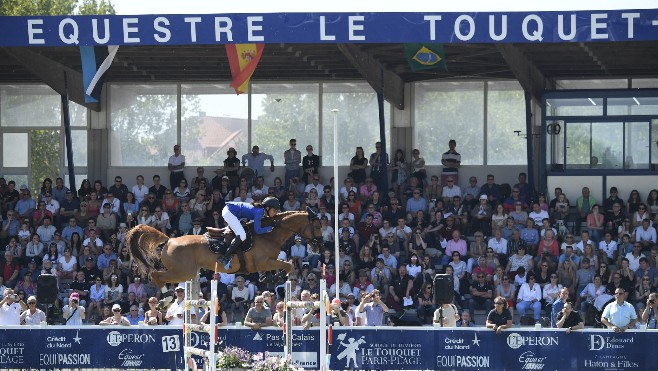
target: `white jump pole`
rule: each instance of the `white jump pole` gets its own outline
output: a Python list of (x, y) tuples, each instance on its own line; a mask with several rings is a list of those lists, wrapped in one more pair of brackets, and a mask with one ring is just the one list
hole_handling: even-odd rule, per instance
[(320, 370), (323, 371), (327, 370), (326, 364), (327, 340), (327, 323), (326, 319), (327, 315), (327, 308), (325, 299), (326, 291), (326, 279), (320, 279), (320, 301), (308, 302), (292, 301), (291, 288), (291, 282), (286, 280), (285, 287), (285, 298), (286, 318), (284, 326), (285, 337), (284, 348), (284, 357), (292, 359), (292, 345), (293, 309), (302, 308), (320, 308)]
[[(184, 321), (183, 329), (184, 335), (184, 366), (186, 371), (190, 370), (189, 363), (192, 355), (202, 356), (204, 360), (204, 370), (216, 371), (217, 356), (215, 346), (215, 342), (217, 330), (216, 316), (217, 304), (217, 280), (211, 280), (211, 298), (209, 302), (202, 299), (193, 299), (194, 285), (193, 281), (186, 281), (185, 286)], [(206, 308), (210, 311), (210, 325), (205, 325), (192, 323), (191, 310), (193, 307)], [(209, 350), (207, 351), (197, 348), (191, 346), (191, 332), (201, 332), (209, 334)], [(196, 294), (198, 297), (198, 290)]]

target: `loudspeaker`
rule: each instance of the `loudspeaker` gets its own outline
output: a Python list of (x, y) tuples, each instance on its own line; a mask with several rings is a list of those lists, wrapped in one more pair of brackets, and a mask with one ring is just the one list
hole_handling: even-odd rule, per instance
[(46, 274), (41, 274), (37, 279), (37, 299), (39, 303), (46, 304), (51, 304), (55, 302), (58, 298), (58, 293), (57, 280), (54, 275)]
[(433, 281), (433, 289), (434, 301), (436, 305), (448, 304), (452, 303), (454, 299), (454, 279), (453, 275), (447, 274), (435, 274)]

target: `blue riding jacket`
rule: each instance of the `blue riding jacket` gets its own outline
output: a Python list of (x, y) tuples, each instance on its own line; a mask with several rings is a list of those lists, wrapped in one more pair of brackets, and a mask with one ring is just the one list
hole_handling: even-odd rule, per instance
[(242, 202), (228, 202), (225, 207), (227, 207), (229, 211), (239, 219), (248, 219), (254, 221), (254, 231), (258, 234), (263, 234), (272, 231), (272, 227), (261, 227), (261, 220), (264, 214), (264, 208), (256, 207), (250, 203)]

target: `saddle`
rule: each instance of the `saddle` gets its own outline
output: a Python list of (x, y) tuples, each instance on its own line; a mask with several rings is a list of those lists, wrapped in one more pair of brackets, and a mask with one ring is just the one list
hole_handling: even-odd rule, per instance
[[(225, 254), (230, 244), (230, 240), (227, 244), (225, 237), (226, 228), (218, 228), (208, 227), (207, 231), (204, 235), (208, 242), (208, 247), (211, 252), (215, 254)], [(242, 244), (236, 251), (236, 253), (242, 253), (248, 251), (252, 246), (253, 241), (252, 232), (249, 228), (245, 228), (246, 236), (246, 240)]]
[(210, 237), (213, 238), (217, 239), (224, 238), (224, 234), (226, 230), (226, 228), (221, 228), (207, 227), (207, 232)]

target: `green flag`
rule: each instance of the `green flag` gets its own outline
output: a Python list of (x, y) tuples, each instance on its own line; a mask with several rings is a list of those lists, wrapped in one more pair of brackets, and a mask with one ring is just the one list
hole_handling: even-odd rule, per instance
[(438, 43), (405, 43), (404, 46), (406, 57), (412, 71), (416, 71), (430, 69), (442, 69), (447, 71), (447, 67), (445, 58), (445, 54), (443, 49), (443, 45)]

